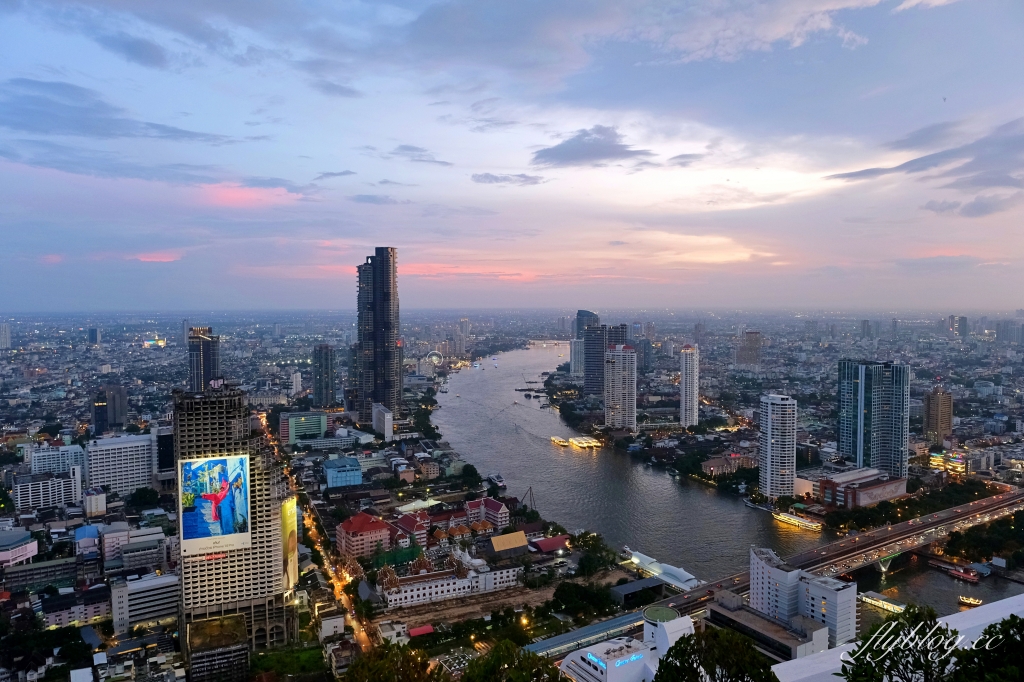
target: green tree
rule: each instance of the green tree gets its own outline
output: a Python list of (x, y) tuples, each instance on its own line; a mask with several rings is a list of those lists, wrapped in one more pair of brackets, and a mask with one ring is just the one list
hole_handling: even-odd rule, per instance
[(946, 682), (952, 680), (953, 643), (958, 636), (956, 631), (939, 625), (936, 612), (929, 607), (910, 605), (902, 613), (891, 616), (862, 636), (856, 649), (848, 654), (839, 675), (849, 682)]
[(382, 645), (373, 648), (354, 661), (345, 675), (345, 682), (450, 682), (450, 676), (439, 666), (429, 671), (428, 657), (424, 654), (413, 650), (406, 646), (397, 646), (386, 642)]
[(139, 487), (131, 495), (128, 502), (131, 506), (139, 509), (155, 507), (159, 502), (159, 493), (154, 489), (147, 487)]
[(1011, 614), (1008, 618), (987, 627), (977, 641), (976, 648), (966, 647), (958, 650), (955, 655), (956, 667), (953, 678), (957, 682), (1012, 682), (1024, 679), (1024, 619)]
[(509, 640), (502, 640), (487, 655), (470, 662), (461, 678), (462, 682), (556, 682), (559, 678), (559, 670), (548, 660), (535, 654), (527, 652)]
[(476, 467), (470, 464), (465, 464), (462, 469), (460, 476), (463, 482), (467, 487), (474, 488), (481, 483), (482, 479)]
[(700, 632), (680, 638), (666, 653), (659, 665), (653, 682), (779, 682), (771, 669), (769, 660), (755, 650), (750, 640), (732, 630), (708, 628)]

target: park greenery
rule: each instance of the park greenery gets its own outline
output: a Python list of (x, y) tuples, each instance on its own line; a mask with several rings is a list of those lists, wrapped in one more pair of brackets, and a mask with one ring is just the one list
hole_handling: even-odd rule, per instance
[(755, 650), (751, 640), (731, 630), (715, 628), (705, 628), (700, 632), (682, 637), (668, 650), (660, 662), (653, 682), (777, 682), (777, 678), (771, 670), (769, 659)]
[(426, 438), (434, 440), (438, 439), (442, 436), (440, 432), (431, 422), (431, 415), (437, 404), (435, 396), (437, 394), (433, 388), (427, 388), (421, 396), (413, 416), (413, 423), (415, 430), (419, 431)]
[[(452, 677), (440, 666), (430, 668), (427, 654), (407, 647), (384, 643), (355, 660), (344, 677), (347, 682), (452, 682)], [(556, 682), (559, 678), (559, 671), (549, 660), (524, 651), (518, 644), (506, 639), (500, 641), (486, 654), (470, 662), (460, 678), (463, 682)]]
[(1018, 511), (1013, 516), (1000, 519), (985, 525), (974, 526), (963, 532), (957, 531), (950, 533), (945, 549), (945, 554), (965, 558), (971, 561), (986, 561), (995, 556), (1007, 556), (1009, 569), (1024, 566), (1024, 511)]

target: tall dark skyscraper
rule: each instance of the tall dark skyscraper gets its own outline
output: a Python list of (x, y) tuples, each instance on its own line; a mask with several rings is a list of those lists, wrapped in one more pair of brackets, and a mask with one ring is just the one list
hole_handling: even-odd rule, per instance
[(334, 348), (327, 344), (320, 344), (314, 347), (313, 356), (313, 378), (312, 393), (313, 405), (319, 407), (331, 406), (336, 400), (336, 369)]
[(577, 312), (576, 316), (575, 339), (584, 339), (584, 332), (587, 326), (596, 326), (600, 324), (600, 319), (597, 313), (582, 309)]
[(221, 378), (220, 361), (220, 337), (212, 335), (212, 327), (194, 327), (189, 329), (188, 341), (190, 370), (189, 379), (190, 390), (194, 392), (201, 392), (210, 387), (211, 380)]
[(357, 409), (359, 422), (369, 424), (372, 420), (372, 403), (381, 403), (397, 417), (400, 412), (403, 384), (402, 380), (399, 305), (397, 285), (397, 249), (389, 247), (377, 247), (373, 256), (367, 257), (366, 262), (357, 267), (358, 290), (357, 301), (358, 326)]
[(838, 397), (839, 405), (838, 454), (862, 467), (873, 467), (885, 471), (894, 477), (905, 478), (908, 472), (910, 369), (908, 365), (889, 362), (840, 360), (839, 365)]
[(98, 436), (108, 431), (122, 431), (127, 424), (127, 392), (124, 386), (110, 384), (102, 387), (93, 402), (92, 409), (92, 423), (94, 435)]
[(87, 332), (88, 343), (91, 345), (98, 345), (102, 343), (102, 331), (98, 328), (89, 328)]
[(625, 324), (615, 326), (599, 325), (589, 325), (584, 331), (584, 393), (588, 395), (604, 395), (604, 385), (605, 353), (610, 346), (626, 345), (629, 327)]

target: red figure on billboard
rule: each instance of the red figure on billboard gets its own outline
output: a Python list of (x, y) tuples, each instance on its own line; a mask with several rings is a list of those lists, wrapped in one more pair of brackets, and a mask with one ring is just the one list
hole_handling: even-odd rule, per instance
[(212, 502), (212, 521), (220, 521), (218, 508), (220, 504), (229, 493), (230, 487), (226, 479), (222, 479), (220, 491), (216, 493), (203, 493), (201, 497)]

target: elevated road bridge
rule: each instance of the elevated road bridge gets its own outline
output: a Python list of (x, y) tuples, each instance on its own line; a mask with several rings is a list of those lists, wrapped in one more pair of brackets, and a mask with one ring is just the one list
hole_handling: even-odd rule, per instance
[[(830, 577), (875, 564), (883, 571), (887, 570), (890, 562), (900, 554), (934, 542), (954, 531), (994, 521), (1024, 508), (1024, 488), (1010, 491), (907, 521), (856, 534), (785, 558), (787, 564), (816, 574)], [(705, 609), (714, 599), (715, 592), (724, 589), (743, 595), (749, 591), (749, 571), (733, 574), (659, 601), (655, 605), (670, 606), (685, 614), (695, 614)], [(547, 647), (545, 639), (530, 645), (528, 649), (542, 655), (560, 656), (586, 645), (575, 641), (575, 631), (558, 636), (557, 646)], [(617, 637), (632, 626), (640, 627), (644, 621), (640, 611), (616, 617), (607, 623), (613, 624)], [(588, 626), (585, 639), (589, 643), (603, 640), (594, 638), (600, 636), (601, 623)]]

